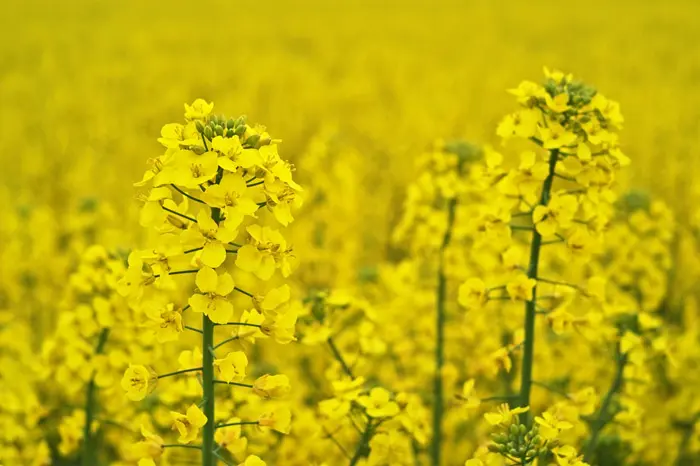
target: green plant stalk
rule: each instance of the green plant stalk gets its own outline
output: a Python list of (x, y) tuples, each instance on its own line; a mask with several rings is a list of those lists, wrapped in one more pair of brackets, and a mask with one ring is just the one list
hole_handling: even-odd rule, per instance
[(444, 394), (442, 370), (444, 365), (445, 328), (446, 316), (445, 306), (447, 281), (444, 269), (444, 253), (450, 242), (454, 223), (457, 203), (457, 198), (453, 197), (448, 202), (447, 210), (448, 218), (446, 228), (439, 253), (438, 264), (438, 278), (436, 294), (436, 335), (435, 358), (435, 369), (433, 389), (434, 396), (433, 411), (433, 432), (431, 450), (432, 465), (439, 466), (441, 462), (442, 420), (444, 412)]
[[(537, 285), (534, 286), (532, 300), (525, 302), (525, 317), (523, 351), (520, 390), (518, 400), (518, 406), (523, 407), (529, 406), (532, 385), (535, 333)], [(534, 227), (532, 237), (527, 277), (537, 280), (542, 241), (542, 235)], [(548, 165), (549, 169), (548, 174), (543, 183), (541, 195), (538, 205), (546, 206), (549, 202), (554, 178), (556, 165), (559, 158), (559, 150), (551, 150)], [(528, 411), (525, 415), (525, 424), (530, 425), (532, 421), (532, 416)]]
[(621, 389), (624, 381), (623, 377), (624, 369), (627, 363), (627, 356), (620, 353), (620, 347), (618, 342), (616, 349), (616, 355), (617, 365), (615, 374), (611, 384), (592, 423), (592, 428), (589, 441), (587, 443), (584, 452), (584, 462), (590, 463), (593, 458), (598, 441), (603, 429), (611, 419), (610, 408), (614, 397)]
[(214, 358), (212, 353), (213, 343), (214, 323), (205, 315), (203, 315), (203, 330), (202, 334), (203, 358), (202, 383), (203, 393), (203, 411), (207, 419), (207, 423), (203, 426), (202, 463), (203, 466), (214, 466), (216, 462), (214, 451), (215, 411), (214, 380), (214, 367), (213, 362)]
[[(87, 386), (86, 394), (85, 415), (85, 421), (83, 435), (83, 445), (81, 459), (82, 466), (94, 466), (94, 452), (91, 435), (92, 431), (92, 426), (95, 414), (95, 395), (96, 389), (94, 372)], [(99, 336), (94, 355), (98, 355), (102, 353), (110, 332), (109, 328), (103, 328)]]
[[(203, 413), (207, 417), (207, 421), (202, 430), (203, 439), (202, 442), (202, 466), (215, 466), (217, 463), (217, 457), (214, 450), (215, 441), (214, 438), (216, 428), (215, 409), (214, 344), (214, 331), (215, 325), (207, 315), (203, 313), (202, 320), (202, 349), (203, 353), (202, 370), (203, 408)], [(212, 208), (211, 217), (218, 225), (221, 220), (221, 213), (219, 208)], [(220, 183), (223, 176), (223, 169), (219, 168), (216, 177), (216, 184)]]
[(369, 441), (371, 440), (373, 432), (373, 427), (371, 419), (367, 421), (367, 425), (361, 437), (356, 450), (353, 456), (350, 460), (349, 466), (355, 466), (366, 453), (366, 451), (369, 445)]

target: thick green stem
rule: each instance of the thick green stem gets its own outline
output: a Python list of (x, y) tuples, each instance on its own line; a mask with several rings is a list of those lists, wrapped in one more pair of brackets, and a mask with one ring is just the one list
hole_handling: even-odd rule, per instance
[[(529, 406), (532, 384), (535, 334), (535, 324), (537, 307), (536, 303), (537, 295), (537, 284), (533, 289), (533, 295), (531, 300), (525, 302), (525, 317), (523, 350), (520, 391), (518, 401), (518, 406), (523, 407)], [(527, 273), (528, 278), (537, 280), (542, 241), (542, 237), (535, 227), (533, 230), (529, 262)], [(558, 150), (551, 150), (548, 164), (549, 168), (548, 175), (544, 181), (539, 204), (545, 206), (549, 203), (556, 166), (559, 156)], [(528, 426), (531, 422), (531, 413), (525, 415)]]
[(215, 410), (214, 379), (214, 367), (213, 363), (214, 359), (211, 349), (213, 345), (214, 323), (205, 315), (203, 315), (203, 331), (202, 335), (203, 357), (202, 383), (203, 391), (203, 412), (207, 418), (207, 422), (203, 428), (202, 461), (202, 466), (214, 466), (216, 459), (214, 453)]
[(447, 281), (444, 268), (444, 256), (451, 239), (455, 216), (457, 201), (456, 197), (449, 199), (447, 209), (448, 219), (438, 258), (438, 278), (436, 294), (436, 334), (435, 357), (435, 370), (433, 388), (434, 397), (433, 410), (433, 434), (431, 448), (431, 457), (433, 466), (439, 466), (441, 462), (442, 420), (444, 412), (444, 395), (442, 371), (444, 363), (445, 329), (446, 313), (445, 306)]
[[(81, 459), (82, 466), (91, 466), (95, 464), (94, 451), (92, 443), (92, 425), (95, 414), (95, 401), (94, 403), (96, 389), (95, 382), (95, 376), (93, 374), (88, 384), (86, 392), (85, 417), (85, 421), (83, 435), (83, 445)], [(95, 356), (102, 353), (109, 335), (109, 328), (103, 328), (99, 336), (95, 351)]]
[[(207, 315), (203, 313), (202, 320), (202, 350), (203, 354), (202, 375), (203, 401), (203, 411), (208, 420), (202, 430), (203, 439), (202, 442), (202, 466), (215, 466), (217, 463), (217, 457), (214, 450), (215, 442), (214, 436), (216, 427), (215, 424), (215, 388), (214, 365), (214, 331), (215, 325)], [(219, 208), (212, 208), (211, 217), (218, 225), (221, 220), (221, 213)], [(216, 184), (220, 183), (223, 176), (223, 169), (219, 168), (216, 177)]]
[(621, 390), (624, 381), (623, 377), (624, 369), (627, 363), (627, 356), (620, 353), (619, 343), (616, 349), (616, 357), (617, 363), (615, 375), (611, 384), (592, 423), (590, 438), (586, 445), (584, 452), (584, 461), (590, 464), (594, 456), (599, 437), (603, 429), (609, 422), (612, 418), (610, 411), (611, 405), (615, 395)]

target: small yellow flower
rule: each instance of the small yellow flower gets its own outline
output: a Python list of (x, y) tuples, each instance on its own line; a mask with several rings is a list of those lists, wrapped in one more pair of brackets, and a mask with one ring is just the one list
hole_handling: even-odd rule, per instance
[(398, 414), (400, 410), (398, 404), (390, 399), (391, 395), (389, 391), (381, 387), (376, 387), (371, 389), (369, 395), (360, 396), (357, 401), (361, 406), (365, 407), (368, 415), (374, 418), (392, 417)]
[(239, 464), (238, 466), (266, 466), (266, 464), (261, 458), (256, 455), (251, 455), (247, 457), (245, 461)]
[(248, 359), (245, 353), (241, 351), (235, 351), (227, 354), (225, 358), (221, 359), (215, 359), (214, 362), (215, 367), (218, 368), (218, 372), (222, 380), (228, 382), (237, 381), (241, 381), (245, 378), (246, 372), (246, 368), (248, 364)]
[(144, 399), (155, 388), (157, 380), (157, 374), (152, 370), (142, 365), (129, 365), (121, 381), (121, 386), (126, 392), (126, 396), (133, 401), (139, 401)]
[(484, 417), (489, 424), (494, 425), (507, 425), (511, 424), (515, 417), (520, 414), (528, 411), (530, 407), (518, 407), (511, 410), (507, 404), (503, 403), (497, 407), (496, 412), (489, 412), (484, 414)]
[(289, 378), (285, 375), (281, 374), (277, 375), (271, 375), (267, 374), (258, 378), (253, 385), (253, 392), (262, 398), (266, 399), (283, 397), (288, 394), (291, 389)]
[(224, 324), (230, 321), (234, 311), (232, 303), (226, 297), (232, 292), (235, 287), (233, 279), (229, 273), (225, 272), (219, 276), (212, 268), (204, 267), (197, 272), (195, 281), (199, 292), (190, 297), (188, 301), (193, 311), (206, 314), (214, 323)]
[(199, 431), (207, 422), (207, 418), (201, 410), (193, 403), (187, 410), (186, 414), (182, 414), (174, 411), (169, 412), (173, 419), (173, 430), (177, 430), (180, 435), (178, 442), (184, 444), (188, 444), (197, 438)]
[(488, 299), (486, 286), (482, 280), (478, 278), (473, 277), (468, 279), (459, 287), (458, 294), (458, 303), (468, 309), (478, 309), (484, 306)]
[(269, 412), (262, 414), (258, 420), (260, 428), (268, 428), (287, 435), (290, 431), (291, 425), (291, 413), (289, 409), (285, 407), (281, 407)]
[(533, 300), (533, 290), (537, 283), (535, 279), (529, 278), (525, 273), (520, 273), (506, 285), (506, 290), (513, 301), (517, 300), (528, 301)]

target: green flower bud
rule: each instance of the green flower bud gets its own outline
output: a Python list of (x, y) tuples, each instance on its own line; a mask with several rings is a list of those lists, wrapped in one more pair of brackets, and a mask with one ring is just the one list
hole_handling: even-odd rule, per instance
[(519, 433), (521, 436), (526, 434), (525, 433), (527, 432), (527, 428), (525, 425), (521, 424), (518, 427)]
[(501, 453), (501, 446), (490, 444), (488, 445), (488, 450), (493, 453)]
[(202, 133), (204, 131), (204, 127), (203, 123), (199, 120), (196, 120), (195, 125), (196, 128), (198, 132)]
[(241, 115), (236, 119), (234, 123), (234, 127), (243, 126), (245, 126), (247, 117), (245, 115)]
[(254, 147), (258, 143), (260, 139), (260, 135), (256, 134), (255, 134), (246, 139), (245, 144), (249, 145)]
[(537, 444), (538, 446), (541, 442), (541, 438), (539, 435), (535, 435), (532, 440), (531, 443), (536, 446)]
[(505, 435), (501, 433), (495, 433), (491, 434), (491, 439), (492, 437), (493, 441), (499, 444), (503, 444), (507, 443), (508, 439), (509, 438)]
[(531, 458), (537, 456), (537, 450), (533, 449), (529, 449), (531, 450), (527, 450), (526, 455), (526, 457)]
[(223, 136), (224, 132), (224, 130), (222, 126), (221, 125), (217, 125), (215, 128), (216, 135)]
[(245, 133), (247, 128), (246, 127), (245, 125), (240, 125), (235, 127), (234, 132), (236, 135), (241, 136)]
[(233, 129), (235, 125), (235, 120), (231, 119), (229, 119), (226, 123), (227, 130), (228, 129)]
[(213, 137), (214, 132), (213, 131), (211, 127), (212, 126), (206, 126), (204, 129), (204, 135), (207, 139), (211, 140)]
[(519, 454), (518, 450), (514, 449), (511, 449), (507, 452), (511, 455), (509, 456), (516, 456), (516, 458)]
[(232, 138), (235, 134), (233, 130), (232, 129), (228, 129), (226, 132), (226, 137), (228, 138)]

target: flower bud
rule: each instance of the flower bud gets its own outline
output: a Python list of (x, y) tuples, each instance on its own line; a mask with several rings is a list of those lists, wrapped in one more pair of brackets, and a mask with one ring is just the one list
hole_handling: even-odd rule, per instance
[(236, 126), (234, 130), (235, 135), (241, 136), (245, 133), (247, 129), (245, 125), (238, 125), (240, 126)]
[(204, 127), (203, 123), (199, 120), (196, 120), (195, 125), (196, 128), (198, 132), (202, 133), (204, 131)]
[(204, 129), (204, 135), (207, 139), (211, 140), (213, 137), (213, 131), (211, 127), (212, 126), (206, 126)]
[(226, 123), (226, 128), (229, 129), (233, 129), (235, 125), (235, 119), (234, 121), (231, 117)]
[(260, 135), (256, 134), (254, 134), (246, 139), (245, 144), (251, 146), (256, 146), (256, 145), (260, 139)]

